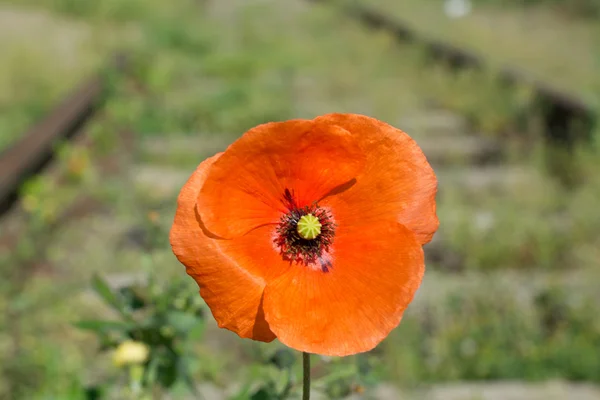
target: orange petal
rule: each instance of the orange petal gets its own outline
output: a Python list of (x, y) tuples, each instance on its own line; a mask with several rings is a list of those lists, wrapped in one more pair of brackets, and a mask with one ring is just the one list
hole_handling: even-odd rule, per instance
[(342, 128), (328, 123), (305, 120), (292, 120), (261, 125), (250, 130), (230, 146), (211, 168), (198, 197), (197, 208), (209, 231), (220, 237), (231, 238), (240, 236), (261, 225), (277, 223), (282, 214), (287, 210), (283, 197), (286, 189), (292, 191), (300, 207), (318, 200), (333, 189), (353, 179), (362, 168), (364, 157), (355, 137)]
[(411, 301), (421, 282), (424, 271), (424, 261), (422, 248), (412, 232), (402, 225), (394, 222), (361, 227), (361, 231), (340, 231), (334, 241), (332, 255), (332, 266), (327, 273), (300, 265), (295, 265), (279, 277), (267, 283), (264, 295), (264, 313), (270, 327), (281, 342), (294, 349), (311, 353), (334, 356), (344, 356), (371, 350), (399, 324), (405, 309)]
[(328, 114), (315, 120), (338, 125), (350, 132), (366, 156), (365, 165), (353, 186), (347, 190), (325, 200), (322, 204), (330, 206), (334, 212), (336, 219), (348, 225), (353, 225), (397, 215), (397, 220), (415, 233), (419, 242), (423, 244), (428, 243), (437, 229), (439, 224), (437, 216), (435, 199), (437, 188), (437, 178), (418, 144), (404, 132), (378, 120), (366, 116), (351, 114)]
[(265, 282), (259, 277), (250, 275), (227, 256), (223, 254), (219, 246), (219, 241), (206, 235), (195, 209), (196, 200), (199, 192), (206, 179), (209, 168), (222, 155), (219, 154), (202, 162), (181, 190), (174, 222), (170, 234), (170, 240), (173, 251), (180, 262), (186, 266), (187, 273), (195, 279), (200, 288), (200, 293), (210, 308), (219, 326), (230, 330), (242, 337), (268, 342), (275, 338), (264, 318), (261, 305)]
[(273, 241), (276, 227), (272, 225), (265, 225), (257, 228), (240, 237), (232, 239), (221, 239), (217, 241), (220, 251), (227, 256), (241, 268), (242, 268), (250, 275), (261, 279), (267, 283), (271, 280), (276, 278), (289, 269), (291, 265), (289, 261), (284, 261), (279, 250), (275, 248)]

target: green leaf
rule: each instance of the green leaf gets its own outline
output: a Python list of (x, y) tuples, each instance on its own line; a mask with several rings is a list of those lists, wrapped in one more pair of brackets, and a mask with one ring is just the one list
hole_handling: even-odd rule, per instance
[(160, 363), (160, 358), (158, 357), (152, 357), (150, 361), (146, 370), (146, 378), (148, 385), (152, 385), (157, 381)]
[(313, 381), (314, 386), (325, 386), (329, 385), (338, 380), (356, 376), (358, 372), (355, 365), (341, 365), (339, 368), (329, 374), (318, 379)]
[(124, 305), (120, 299), (111, 289), (105, 280), (95, 273), (92, 279), (92, 287), (101, 298), (111, 307), (118, 312), (125, 318), (131, 321), (131, 317), (126, 310)]
[(166, 315), (168, 324), (174, 328), (177, 332), (186, 333), (193, 329), (197, 325), (203, 321), (194, 315), (189, 313), (183, 312), (173, 311)]
[(118, 321), (87, 320), (77, 322), (73, 325), (81, 329), (102, 333), (107, 331), (116, 330), (125, 332), (131, 329), (135, 326), (130, 323)]
[(269, 362), (273, 364), (280, 369), (285, 369), (290, 368), (294, 365), (296, 361), (296, 357), (294, 353), (290, 349), (286, 348), (278, 349), (270, 359)]
[(189, 367), (189, 363), (186, 357), (180, 357), (178, 364), (178, 374), (185, 384), (189, 390), (197, 399), (202, 397), (190, 372)]
[(101, 400), (104, 396), (104, 389), (102, 386), (94, 385), (96, 386), (91, 386), (87, 387), (84, 389), (85, 397), (86, 400)]
[(190, 340), (197, 340), (201, 339), (204, 334), (205, 328), (204, 320), (199, 318), (197, 324), (192, 327), (187, 333), (187, 339)]
[(273, 392), (271, 388), (266, 386), (261, 388), (257, 391), (251, 395), (250, 400), (277, 400), (278, 398), (277, 394)]
[(287, 392), (291, 389), (293, 377), (290, 370), (281, 370), (278, 376), (274, 382), (275, 392), (279, 394), (281, 398), (286, 398), (282, 395), (289, 393)]
[(252, 390), (255, 385), (255, 384), (250, 383), (246, 383), (239, 389), (237, 393), (229, 397), (229, 400), (247, 400), (250, 398)]
[(161, 358), (161, 362), (158, 369), (157, 379), (161, 386), (165, 388), (170, 388), (177, 380), (179, 376), (178, 375), (179, 370), (178, 365), (179, 359), (179, 355), (175, 354), (171, 354)]

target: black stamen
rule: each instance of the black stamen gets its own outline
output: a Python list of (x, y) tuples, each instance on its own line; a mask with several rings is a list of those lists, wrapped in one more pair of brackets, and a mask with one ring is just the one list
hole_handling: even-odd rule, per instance
[(282, 202), (289, 210), (294, 210), (298, 208), (295, 200), (293, 191), (290, 191), (287, 187), (284, 191)]

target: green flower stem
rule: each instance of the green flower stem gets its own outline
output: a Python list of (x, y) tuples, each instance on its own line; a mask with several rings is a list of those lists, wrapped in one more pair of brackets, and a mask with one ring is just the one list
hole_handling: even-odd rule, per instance
[(131, 391), (134, 399), (138, 399), (141, 397), (142, 387), (141, 381), (143, 377), (144, 371), (144, 367), (141, 365), (129, 365), (130, 387)]
[(303, 393), (302, 400), (310, 400), (310, 354), (303, 351)]

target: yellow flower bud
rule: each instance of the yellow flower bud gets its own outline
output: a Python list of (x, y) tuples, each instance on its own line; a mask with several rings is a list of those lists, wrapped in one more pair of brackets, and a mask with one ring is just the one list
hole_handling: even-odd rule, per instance
[(115, 351), (113, 357), (113, 362), (117, 367), (121, 367), (127, 365), (143, 364), (147, 360), (149, 353), (149, 349), (147, 345), (143, 343), (130, 340), (120, 343)]

